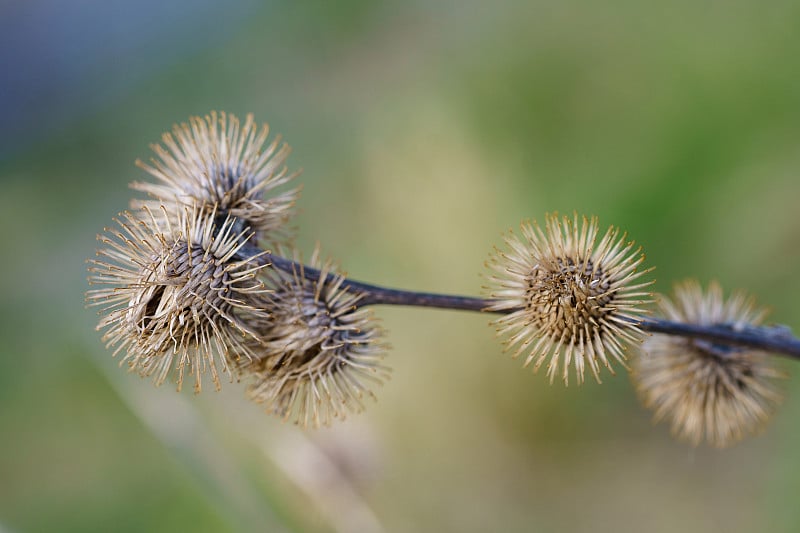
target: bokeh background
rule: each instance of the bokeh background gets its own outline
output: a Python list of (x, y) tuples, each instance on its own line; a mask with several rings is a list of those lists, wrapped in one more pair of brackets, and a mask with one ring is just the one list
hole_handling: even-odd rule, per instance
[(31, 0), (0, 3), (0, 285), (0, 531), (797, 531), (800, 527), (800, 380), (789, 380), (784, 405), (764, 434), (723, 452), (677, 442), (640, 407), (626, 374), (606, 378), (603, 386), (553, 387), (503, 354), (485, 315), (446, 311), (378, 308), (390, 335), (393, 376), (364, 413), (323, 431), (303, 431), (275, 420), (245, 400), (241, 383), (196, 396), (129, 375), (100, 343), (94, 310), (84, 308), (87, 259), (95, 254), (95, 236), (133, 196), (126, 184), (145, 175), (133, 165), (172, 124), (217, 109), (266, 121), (294, 147), (290, 166), (303, 169), (297, 245), (308, 254), (317, 240), (355, 278), (399, 287), (467, 294), (481, 292), (483, 263), (503, 231), (550, 211), (597, 214), (603, 224), (619, 225), (644, 247), (662, 292), (682, 278), (717, 279), (728, 289), (746, 288), (772, 309), (772, 320), (800, 329), (800, 179), (800, 31), (800, 6), (795, 2), (551, 2), (274, 2)]

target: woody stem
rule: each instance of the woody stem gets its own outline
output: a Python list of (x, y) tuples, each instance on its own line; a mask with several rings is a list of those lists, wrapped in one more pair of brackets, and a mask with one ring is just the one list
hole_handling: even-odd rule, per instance
[[(749, 348), (800, 359), (800, 340), (793, 336), (789, 328), (784, 326), (741, 327), (727, 324), (707, 325), (690, 324), (653, 318), (644, 318), (631, 322), (645, 332), (662, 334), (702, 340), (730, 347)], [(488, 310), (492, 303), (492, 299), (394, 289), (345, 278), (341, 287), (364, 295), (359, 302), (359, 306), (376, 305), (394, 305), (498, 313), (508, 313), (514, 310)], [(296, 274), (303, 273), (304, 277), (312, 281), (318, 281), (322, 273), (317, 269), (259, 249), (248, 244), (241, 249), (237, 255), (242, 259), (250, 260), (260, 265), (271, 265), (285, 272)], [(336, 275), (329, 272), (326, 279), (333, 281)]]

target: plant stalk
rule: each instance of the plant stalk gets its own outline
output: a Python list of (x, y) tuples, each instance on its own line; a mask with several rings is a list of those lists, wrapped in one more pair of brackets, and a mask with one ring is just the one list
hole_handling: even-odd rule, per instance
[[(653, 318), (642, 318), (636, 324), (642, 331), (702, 340), (729, 347), (748, 348), (800, 359), (800, 340), (793, 336), (790, 329), (785, 326), (738, 327), (733, 325), (723, 324), (708, 326), (676, 322)], [(349, 279), (344, 279), (342, 286), (354, 292), (361, 292), (364, 296), (359, 302), (359, 306), (374, 305), (394, 305), (498, 313), (507, 313), (514, 310), (496, 311), (487, 311), (493, 300), (483, 298), (394, 289)], [(296, 262), (292, 260), (270, 253), (266, 253), (248, 243), (239, 250), (238, 255), (240, 259), (254, 262), (260, 265), (271, 265), (283, 271), (295, 274), (302, 271), (306, 279), (317, 281), (321, 275), (320, 270)], [(329, 272), (328, 279), (333, 282), (335, 274)]]

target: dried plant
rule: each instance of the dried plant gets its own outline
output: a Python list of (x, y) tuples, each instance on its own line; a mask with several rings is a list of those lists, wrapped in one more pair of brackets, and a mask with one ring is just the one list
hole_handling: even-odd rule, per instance
[(598, 222), (596, 218), (579, 220), (575, 213), (573, 221), (564, 216), (562, 224), (557, 215), (547, 216), (544, 232), (536, 223), (521, 225), (522, 240), (512, 233), (506, 237), (507, 252), (496, 250), (488, 265), (495, 273), (488, 278), (491, 284), (489, 311), (507, 312), (494, 321), (500, 335), (509, 335), (506, 350), (515, 348), (514, 358), (529, 351), (524, 366), (534, 362), (534, 373), (549, 358), (547, 373), (552, 384), (557, 373), (560, 357), (563, 350), (562, 380), (568, 385), (569, 365), (574, 360), (578, 383), (584, 382), (584, 370), (587, 365), (599, 383), (600, 362), (613, 374), (609, 357), (626, 367), (623, 343), (639, 343), (644, 335), (638, 325), (651, 294), (642, 291), (654, 281), (636, 281), (651, 270), (636, 271), (645, 257), (616, 228), (610, 227), (598, 242)]
[[(122, 212), (116, 226), (101, 235), (98, 257), (90, 262), (90, 284), (102, 286), (88, 290), (87, 303), (98, 307), (104, 342), (133, 370), (162, 383), (172, 374), (180, 389), (185, 374), (192, 373), (198, 393), (205, 371), (219, 389), (219, 372), (249, 381), (248, 396), (273, 414), (304, 426), (321, 426), (363, 408), (363, 399), (388, 378), (384, 333), (367, 308), (377, 305), (398, 305), (481, 311), (498, 315), (492, 322), (515, 357), (526, 354), (525, 365), (537, 370), (546, 362), (551, 383), (558, 374), (567, 385), (571, 366), (582, 384), (586, 367), (599, 383), (601, 364), (613, 374), (612, 361), (628, 369), (627, 360), (633, 357), (639, 392), (658, 417), (672, 420), (674, 432), (696, 444), (704, 438), (713, 445), (727, 445), (762, 426), (780, 399), (771, 382), (777, 375), (769, 353), (800, 357), (800, 342), (784, 327), (762, 327), (756, 307), (738, 295), (724, 301), (716, 284), (704, 296), (697, 285), (687, 284), (677, 290), (677, 303), (661, 298), (662, 319), (649, 317), (650, 284), (641, 251), (613, 226), (601, 235), (597, 218), (545, 216), (545, 227), (524, 222), (520, 238), (512, 233), (505, 237), (506, 251), (495, 249), (489, 261), (487, 298), (397, 290), (348, 279), (314, 253), (308, 266), (300, 261), (287, 229), (299, 189), (285, 189), (296, 175), (285, 166), (290, 149), (277, 138), (267, 145), (269, 129), (248, 116), (243, 123), (226, 113), (212, 113), (204, 118), (194, 117), (164, 135), (150, 164), (137, 163), (158, 181), (133, 183), (132, 188), (149, 196), (131, 201), (132, 212)], [(274, 253), (263, 248), (286, 241), (288, 252)], [(646, 340), (641, 355), (626, 348), (638, 346), (647, 333), (657, 334)]]
[(167, 216), (155, 217), (148, 207), (143, 207), (144, 219), (125, 212), (117, 220), (118, 229), (107, 229), (105, 234), (98, 237), (105, 247), (98, 251), (98, 259), (90, 261), (90, 283), (105, 287), (88, 291), (87, 298), (91, 304), (103, 306), (99, 328), (107, 328), (103, 338), (109, 346), (116, 346), (115, 354), (124, 351), (123, 361), (143, 375), (155, 377), (156, 384), (162, 384), (173, 369), (177, 371), (176, 382), (180, 390), (187, 367), (194, 374), (196, 391), (201, 391), (201, 373), (207, 368), (216, 387), (220, 387), (218, 367), (230, 374), (229, 364), (230, 354), (236, 353), (237, 357), (254, 357), (245, 338), (258, 338), (248, 324), (268, 316), (259, 299), (267, 290), (257, 274), (266, 267), (235, 258), (236, 253), (247, 239), (248, 233), (235, 233), (233, 220), (228, 216), (220, 225), (213, 210), (207, 215), (196, 209), (181, 209), (178, 213), (178, 225), (173, 227)]
[(273, 291), (263, 303), (269, 315), (256, 326), (260, 341), (256, 359), (241, 365), (241, 374), (253, 380), (247, 392), (252, 399), (285, 420), (292, 419), (303, 425), (317, 426), (329, 424), (333, 418), (344, 418), (347, 412), (360, 412), (363, 408), (362, 397), (366, 395), (375, 398), (370, 386), (379, 385), (389, 377), (389, 369), (382, 364), (386, 349), (383, 339), (384, 334), (370, 310), (358, 306), (362, 293), (351, 291), (342, 286), (345, 277), (333, 273), (331, 261), (321, 265), (317, 249), (309, 262), (312, 268), (321, 268), (319, 279), (310, 280), (305, 277), (305, 267), (301, 262), (292, 273), (274, 269), (266, 273)]
[[(784, 376), (767, 353), (754, 349), (716, 344), (707, 340), (655, 334), (646, 340), (632, 376), (644, 405), (655, 411), (655, 420), (669, 419), (674, 434), (696, 445), (703, 440), (716, 447), (725, 447), (764, 427), (783, 397), (777, 388), (776, 380)], [(702, 326), (726, 324), (735, 329), (758, 326), (766, 315), (766, 310), (757, 308), (753, 299), (738, 291), (726, 300), (719, 284), (713, 281), (705, 293), (694, 279), (675, 285), (674, 300), (664, 296), (659, 297), (660, 313), (669, 320)]]
[[(242, 125), (236, 116), (213, 112), (204, 118), (192, 117), (189, 122), (174, 126), (172, 132), (162, 135), (162, 145), (156, 144), (150, 146), (157, 157), (150, 160), (150, 165), (138, 160), (137, 165), (156, 178), (158, 182), (133, 182), (131, 188), (148, 194), (152, 200), (134, 200), (130, 203), (133, 210), (149, 205), (152, 212), (174, 217), (185, 207), (213, 211), (222, 218), (229, 216), (241, 226), (250, 228), (267, 245), (285, 240), (286, 227), (299, 193), (299, 187), (270, 196), (274, 190), (291, 181), (299, 173), (290, 173), (285, 163), (292, 149), (278, 137), (268, 145), (269, 129), (266, 124), (259, 129), (252, 115), (248, 115)], [(165, 210), (158, 209), (160, 205), (168, 206)]]

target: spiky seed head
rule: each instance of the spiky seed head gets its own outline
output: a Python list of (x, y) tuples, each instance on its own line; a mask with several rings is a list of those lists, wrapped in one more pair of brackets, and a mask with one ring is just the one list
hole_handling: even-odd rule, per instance
[(272, 291), (266, 300), (270, 316), (258, 329), (261, 344), (257, 349), (258, 358), (241, 366), (241, 375), (253, 379), (247, 393), (256, 402), (264, 405), (269, 412), (303, 426), (329, 425), (333, 418), (344, 418), (346, 414), (360, 412), (364, 407), (364, 395), (374, 398), (373, 388), (388, 379), (390, 371), (382, 362), (386, 351), (383, 331), (369, 310), (357, 307), (362, 295), (348, 290), (342, 286), (344, 276), (333, 272), (330, 260), (320, 267), (319, 254), (316, 250), (310, 261), (311, 266), (321, 270), (317, 281), (307, 279), (305, 267), (300, 264), (292, 275), (273, 268), (265, 273)]
[(138, 165), (157, 179), (157, 183), (133, 182), (130, 187), (148, 194), (153, 200), (133, 200), (132, 208), (148, 205), (154, 214), (159, 214), (158, 205), (167, 205), (170, 216), (174, 216), (185, 208), (197, 206), (207, 213), (215, 210), (223, 220), (229, 215), (241, 221), (242, 228), (250, 227), (266, 244), (285, 241), (287, 231), (285, 226), (290, 217), (299, 192), (299, 187), (274, 195), (273, 190), (292, 180), (298, 174), (289, 172), (285, 164), (291, 149), (277, 137), (267, 145), (269, 129), (266, 123), (259, 128), (250, 113), (242, 124), (236, 116), (213, 112), (204, 118), (190, 117), (189, 122), (174, 126), (172, 132), (162, 135), (162, 144), (155, 144), (151, 147), (156, 156), (147, 164), (137, 160)]
[(162, 384), (174, 369), (179, 391), (186, 371), (194, 375), (196, 392), (201, 390), (201, 376), (207, 369), (216, 388), (220, 389), (219, 370), (230, 374), (229, 357), (253, 357), (247, 338), (256, 338), (248, 323), (267, 318), (267, 312), (255, 305), (268, 291), (257, 275), (263, 267), (234, 259), (234, 255), (247, 241), (251, 234), (234, 231), (234, 219), (229, 217), (220, 222), (216, 213), (192, 209), (182, 210), (176, 227), (165, 213), (157, 216), (147, 206), (139, 216), (124, 211), (116, 220), (118, 227), (98, 236), (103, 245), (90, 265), (89, 284), (103, 287), (87, 291), (87, 303), (101, 307), (98, 330), (105, 329), (103, 339), (109, 346), (117, 346), (114, 355), (125, 353), (121, 361), (144, 376), (153, 376), (157, 385)]
[[(723, 346), (702, 340), (655, 333), (644, 341), (641, 356), (636, 359), (632, 377), (643, 404), (654, 411), (655, 420), (669, 420), (674, 435), (695, 445), (704, 441), (715, 447), (726, 447), (763, 428), (783, 398), (776, 381), (785, 376), (767, 353), (746, 348)], [(719, 283), (711, 282), (705, 292), (697, 281), (689, 280), (674, 286), (674, 300), (660, 295), (658, 300), (660, 312), (667, 320), (704, 326), (723, 325), (736, 329), (759, 325), (766, 315), (766, 310), (756, 306), (754, 299), (738, 291), (725, 300)]]
[(600, 363), (613, 374), (611, 360), (616, 360), (626, 368), (624, 349), (628, 343), (639, 343), (643, 335), (638, 325), (651, 296), (645, 289), (654, 281), (639, 279), (653, 269), (638, 270), (645, 257), (618, 229), (611, 227), (599, 238), (597, 217), (579, 219), (576, 213), (572, 219), (551, 214), (546, 216), (544, 230), (535, 222), (521, 224), (521, 238), (511, 232), (505, 238), (507, 251), (496, 250), (487, 264), (492, 271), (489, 277), (488, 296), (494, 301), (486, 310), (504, 312), (502, 316), (493, 321), (500, 335), (506, 336), (506, 350), (514, 350), (513, 357), (526, 353), (525, 366), (532, 364), (535, 373), (547, 360), (547, 374), (552, 384), (561, 367), (561, 379), (568, 385), (570, 364), (574, 365), (578, 383), (583, 383), (586, 366), (600, 383)]

